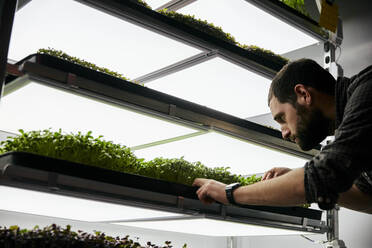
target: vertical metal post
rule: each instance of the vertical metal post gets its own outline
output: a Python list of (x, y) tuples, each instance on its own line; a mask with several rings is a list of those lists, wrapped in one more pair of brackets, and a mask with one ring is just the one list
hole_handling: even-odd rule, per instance
[(327, 240), (330, 241), (334, 240), (339, 238), (338, 221), (338, 207), (331, 210), (328, 210), (326, 214), (327, 214), (327, 218), (326, 222), (329, 229), (327, 233)]
[[(335, 34), (331, 34), (329, 40), (324, 43), (324, 68), (330, 72), (334, 78), (343, 77), (343, 70), (341, 66), (337, 64), (336, 55), (336, 49), (341, 45), (343, 38), (343, 30), (342, 21), (339, 17), (337, 31)], [(339, 221), (338, 214), (339, 208), (336, 204), (335, 208), (326, 212), (327, 216), (327, 224), (328, 228), (327, 235), (327, 241), (325, 245), (326, 248), (346, 248), (346, 247), (343, 241), (339, 239)]]
[(231, 237), (227, 237), (227, 248), (236, 248), (238, 247), (237, 242), (237, 237), (229, 236)]
[(17, 0), (2, 0), (0, 3), (0, 101), (2, 96), (3, 92), (7, 62), (9, 45), (13, 23), (15, 13), (17, 4)]
[(337, 63), (336, 56), (336, 52), (337, 48), (341, 45), (343, 38), (343, 29), (342, 20), (340, 19), (339, 18), (338, 23), (337, 31), (335, 34), (331, 33), (330, 35), (330, 39), (324, 43), (324, 68), (330, 72), (334, 77), (335, 78), (343, 76), (343, 71), (342, 67), (338, 64)]
[(346, 248), (346, 247), (343, 241), (339, 239), (339, 220), (338, 215), (339, 207), (336, 205), (334, 209), (330, 210), (327, 211), (327, 225), (329, 229), (327, 232), (327, 242), (325, 246), (327, 248)]

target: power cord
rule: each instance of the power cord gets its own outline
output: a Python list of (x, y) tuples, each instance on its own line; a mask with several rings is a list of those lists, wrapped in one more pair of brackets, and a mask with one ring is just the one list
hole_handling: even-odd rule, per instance
[(324, 244), (328, 242), (324, 241), (316, 241), (302, 234), (300, 236), (313, 243), (318, 244), (323, 248), (325, 248), (325, 245)]

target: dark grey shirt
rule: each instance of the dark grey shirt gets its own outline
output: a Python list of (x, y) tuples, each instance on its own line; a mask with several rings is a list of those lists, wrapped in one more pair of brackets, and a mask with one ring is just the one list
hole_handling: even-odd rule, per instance
[(351, 78), (338, 78), (336, 85), (336, 129), (334, 142), (324, 146), (320, 153), (311, 160), (305, 164), (305, 184), (306, 200), (310, 203), (317, 202), (321, 209), (332, 209), (337, 201), (339, 193), (347, 191), (351, 187), (353, 183), (363, 192), (372, 195), (372, 88), (372, 65)]

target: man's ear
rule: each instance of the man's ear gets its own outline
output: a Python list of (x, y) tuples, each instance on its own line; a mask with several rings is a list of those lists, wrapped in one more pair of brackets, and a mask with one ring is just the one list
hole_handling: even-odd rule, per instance
[(297, 96), (297, 102), (301, 105), (310, 105), (312, 102), (311, 96), (310, 92), (307, 87), (306, 87), (302, 84), (296, 84), (294, 88), (294, 90)]

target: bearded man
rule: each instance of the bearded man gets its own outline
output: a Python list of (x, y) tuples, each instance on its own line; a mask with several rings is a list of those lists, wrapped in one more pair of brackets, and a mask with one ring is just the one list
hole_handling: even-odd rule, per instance
[(300, 59), (284, 66), (277, 74), (272, 81), (268, 96), (268, 103), (274, 120), (280, 124), (283, 138), (297, 143), (301, 149), (306, 150), (312, 149), (328, 136), (334, 135), (334, 141), (323, 147), (321, 151), (302, 167), (294, 170), (283, 167), (274, 168), (266, 172), (259, 183), (243, 187), (238, 184), (226, 185), (218, 181), (201, 178), (195, 179), (194, 186), (199, 186), (197, 193), (200, 200), (207, 204), (217, 201), (224, 204), (237, 204), (280, 206), (292, 206), (307, 203), (318, 203), (319, 207), (325, 210), (332, 209), (336, 203), (342, 206), (367, 213), (372, 213), (372, 162), (370, 158), (372, 135), (372, 65), (351, 78), (341, 77), (335, 80), (329, 72), (310, 59)]

